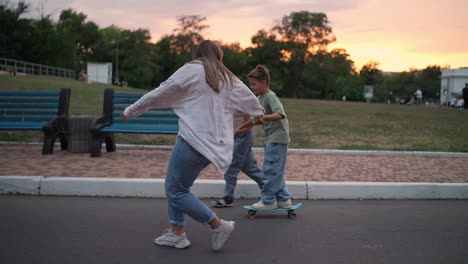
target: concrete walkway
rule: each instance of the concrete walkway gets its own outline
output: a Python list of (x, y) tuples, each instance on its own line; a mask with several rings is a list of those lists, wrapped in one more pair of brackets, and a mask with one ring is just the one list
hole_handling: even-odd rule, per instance
[[(457, 153), (352, 151), (300, 150), (291, 149), (289, 153), (286, 176), (286, 180), (294, 185), (299, 182), (298, 189), (302, 191), (304, 183), (306, 189), (300, 198), (322, 198), (310, 193), (309, 186), (328, 186), (332, 184), (338, 186), (382, 186), (382, 184), (403, 186), (412, 185), (431, 187), (441, 185), (463, 187), (456, 192), (468, 195), (468, 153)], [(91, 158), (89, 153), (76, 154), (56, 148), (54, 155), (41, 155), (41, 144), (13, 144), (1, 143), (0, 148), (0, 178), (15, 176), (40, 176), (39, 181), (50, 180), (56, 177), (63, 177), (72, 179), (76, 182), (78, 178), (87, 178), (81, 180), (86, 181), (92, 178), (94, 182), (106, 182), (117, 179), (134, 179), (129, 182), (160, 182), (164, 179), (167, 165), (171, 151), (171, 147), (127, 146), (118, 146), (116, 152), (106, 153), (104, 149), (101, 158)], [(218, 180), (206, 182), (216, 185), (220, 190), (210, 195), (215, 196), (222, 195), (223, 178), (211, 166), (202, 173), (198, 181), (209, 180)], [(253, 184), (246, 175), (241, 174), (239, 178), (242, 184)], [(260, 150), (256, 150), (256, 156), (261, 167), (264, 153)], [(444, 198), (434, 194), (434, 197), (418, 196), (422, 198)], [(327, 198), (352, 198), (331, 196)], [(375, 196), (367, 198), (387, 198)], [(428, 191), (433, 192), (433, 188)], [(458, 196), (453, 198), (463, 198)]]

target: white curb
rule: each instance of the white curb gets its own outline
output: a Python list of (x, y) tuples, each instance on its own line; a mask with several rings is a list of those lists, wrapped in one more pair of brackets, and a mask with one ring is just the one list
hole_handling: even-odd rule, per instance
[(44, 178), (41, 184), (40, 195), (60, 195), (83, 196), (101, 196), (124, 197), (146, 197), (161, 198), (165, 197), (164, 186), (164, 180), (160, 179), (137, 179), (115, 178), (94, 178), (72, 177), (52, 177), (48, 178)]
[(26, 176), (28, 177), (20, 176), (0, 176), (0, 194), (31, 194), (35, 195), (39, 194), (41, 180), (44, 178), (40, 176)]
[[(165, 198), (164, 179), (143, 179), (109, 178), (61, 177), (52, 177), (46, 178), (39, 176), (0, 176), (0, 194), (22, 194), (45, 195), (122, 197), (138, 197)], [(295, 199), (468, 199), (468, 183), (393, 183), (371, 182), (320, 182), (288, 181), (287, 186)], [(191, 190), (194, 195), (201, 198), (222, 198), (225, 184), (223, 180), (212, 180), (198, 179), (194, 184)], [(249, 180), (239, 180), (236, 189), (236, 198), (258, 198), (260, 194), (257, 184)]]
[(393, 183), (371, 182), (316, 182), (308, 184), (308, 198), (311, 199), (468, 199), (468, 184), (462, 183)]

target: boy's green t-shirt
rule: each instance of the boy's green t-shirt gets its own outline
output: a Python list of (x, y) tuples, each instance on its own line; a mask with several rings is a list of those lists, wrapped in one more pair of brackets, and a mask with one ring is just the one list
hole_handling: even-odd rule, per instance
[(264, 123), (264, 144), (275, 143), (283, 144), (287, 144), (290, 142), (289, 131), (289, 126), (287, 117), (283, 107), (279, 99), (274, 92), (270, 90), (266, 94), (258, 96), (259, 101), (263, 107), (265, 111), (264, 115), (269, 115), (274, 113), (278, 113), (283, 116), (283, 119), (277, 121)]

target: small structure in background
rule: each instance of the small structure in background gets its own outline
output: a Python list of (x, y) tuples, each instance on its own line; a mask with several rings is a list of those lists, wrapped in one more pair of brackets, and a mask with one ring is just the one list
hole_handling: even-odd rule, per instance
[(448, 105), (447, 103), (452, 101), (452, 99), (458, 99), (462, 94), (462, 90), (465, 86), (465, 83), (468, 83), (468, 68), (462, 68), (458, 69), (453, 69), (443, 70), (441, 77), (440, 97), (440, 101), (442, 105)]
[(373, 97), (374, 95), (374, 86), (372, 85), (365, 85), (364, 90), (364, 98), (366, 99), (367, 103), (369, 103)]
[(104, 63), (88, 62), (87, 65), (87, 72), (86, 70), (87, 75), (88, 83), (92, 83), (93, 82), (107, 84), (112, 84), (112, 63)]

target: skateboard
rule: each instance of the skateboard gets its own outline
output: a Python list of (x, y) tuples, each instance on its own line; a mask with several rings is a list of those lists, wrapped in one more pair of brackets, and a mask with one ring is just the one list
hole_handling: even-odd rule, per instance
[(294, 219), (296, 218), (296, 214), (294, 211), (303, 205), (301, 204), (303, 203), (298, 203), (289, 208), (285, 208), (265, 209), (258, 209), (251, 206), (243, 206), (244, 208), (248, 210), (248, 211), (247, 215), (249, 219), (253, 219), (256, 217), (256, 213), (259, 212), (270, 212), (287, 211), (288, 216), (290, 219)]

